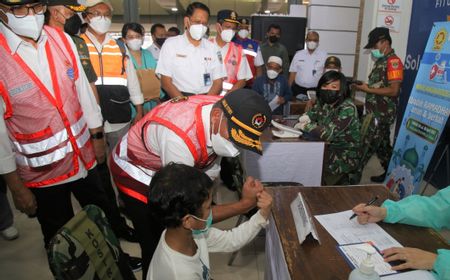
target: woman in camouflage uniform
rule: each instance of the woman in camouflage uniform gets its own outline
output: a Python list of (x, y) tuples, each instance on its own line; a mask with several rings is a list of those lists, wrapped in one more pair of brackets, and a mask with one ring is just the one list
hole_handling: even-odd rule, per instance
[(305, 132), (305, 136), (310, 139), (326, 141), (327, 146), (324, 158), (323, 181), (324, 185), (347, 184), (351, 184), (351, 173), (358, 171), (361, 148), (360, 123), (356, 107), (349, 96), (349, 92), (345, 76), (341, 73), (334, 71), (327, 71), (318, 82), (317, 101), (313, 108), (301, 117), (298, 127)]

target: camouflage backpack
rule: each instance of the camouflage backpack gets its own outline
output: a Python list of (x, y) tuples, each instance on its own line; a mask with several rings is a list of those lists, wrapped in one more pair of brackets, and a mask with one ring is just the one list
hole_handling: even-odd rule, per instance
[(51, 269), (56, 279), (80, 279), (84, 280), (101, 279), (135, 279), (135, 278), (121, 249), (120, 244), (112, 231), (102, 210), (94, 205), (87, 205), (65, 225), (62, 227), (52, 239), (48, 248), (48, 256)]

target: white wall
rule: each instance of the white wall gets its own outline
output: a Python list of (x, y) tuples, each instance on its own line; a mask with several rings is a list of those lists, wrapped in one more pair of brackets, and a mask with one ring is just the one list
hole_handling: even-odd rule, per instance
[(319, 48), (327, 52), (329, 56), (332, 55), (336, 56), (342, 61), (342, 72), (349, 77), (353, 76), (356, 47), (360, 0), (342, 0), (338, 1), (332, 0), (311, 0), (308, 7), (308, 22), (307, 24), (308, 30), (314, 30), (318, 32), (320, 36), (320, 43)]

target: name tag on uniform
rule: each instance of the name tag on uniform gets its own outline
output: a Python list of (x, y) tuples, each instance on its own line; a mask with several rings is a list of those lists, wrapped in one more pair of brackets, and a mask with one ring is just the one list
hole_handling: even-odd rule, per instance
[(210, 73), (205, 73), (204, 75), (203, 73), (204, 86), (210, 86), (212, 84), (211, 77)]
[(186, 58), (188, 56), (186, 55), (180, 54), (176, 54), (176, 57)]

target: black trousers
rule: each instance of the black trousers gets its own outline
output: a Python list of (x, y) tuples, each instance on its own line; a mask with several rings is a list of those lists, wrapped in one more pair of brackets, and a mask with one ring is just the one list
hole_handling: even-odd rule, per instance
[(125, 205), (129, 218), (131, 219), (138, 238), (142, 254), (142, 275), (144, 280), (146, 279), (148, 268), (153, 255), (155, 251), (164, 228), (159, 221), (152, 217), (146, 204), (136, 199), (122, 193), (120, 195)]
[(99, 207), (104, 211), (113, 230), (115, 233), (124, 223), (117, 206), (109, 200), (102, 184), (97, 168), (96, 167), (88, 171), (88, 177), (71, 182), (59, 185), (41, 188), (31, 188), (37, 202), (37, 211), (36, 215), (41, 227), (44, 239), (46, 249), (51, 239), (61, 227), (71, 219), (74, 215), (71, 200), (71, 192), (79, 202), (82, 207), (89, 204), (93, 204)]
[(291, 87), (291, 89), (294, 97), (300, 94), (307, 95), (307, 91), (310, 90), (316, 90), (316, 88), (308, 88), (302, 87), (298, 85), (294, 82)]

